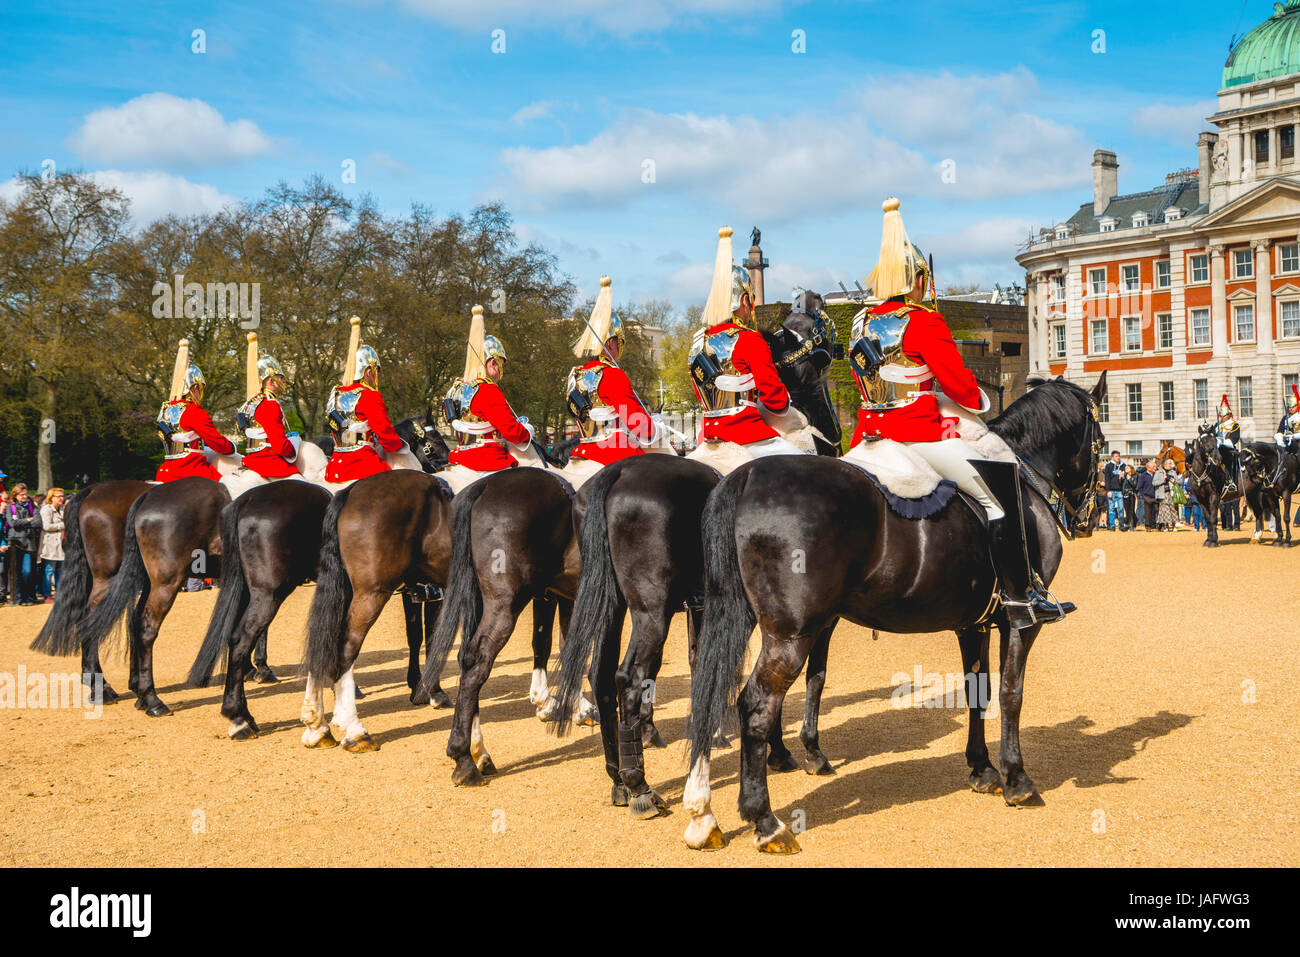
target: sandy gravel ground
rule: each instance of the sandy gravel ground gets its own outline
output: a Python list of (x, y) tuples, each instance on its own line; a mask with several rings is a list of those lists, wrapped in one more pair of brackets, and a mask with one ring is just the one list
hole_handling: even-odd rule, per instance
[[(545, 731), (527, 700), (530, 662), (528, 620), (524, 618), (484, 690), (485, 741), (500, 771), (486, 788), (454, 788), (444, 752), (451, 712), (412, 708), (407, 701), (400, 602), (390, 603), (360, 658), (361, 716), (382, 750), (369, 754), (306, 750), (299, 743), (302, 682), (295, 675), (310, 589), (301, 589), (286, 605), (271, 631), (271, 663), (289, 681), (250, 688), (251, 708), (265, 733), (249, 743), (228, 741), (217, 688), (192, 691), (181, 687), (216, 594), (182, 594), (156, 645), (157, 684), (175, 716), (152, 720), (123, 700), (92, 720), (76, 709), (0, 709), (0, 864), (9, 865), (655, 865), (1295, 865), (1300, 862), (1297, 636), (1294, 584), (1300, 576), (1300, 553), (1250, 545), (1237, 533), (1219, 550), (1201, 549), (1199, 533), (1105, 534), (1069, 544), (1057, 590), (1082, 610), (1041, 637), (1030, 655), (1022, 729), (1026, 767), (1042, 792), (1043, 806), (1016, 809), (966, 788), (964, 707), (898, 708), (899, 674), (961, 672), (954, 636), (884, 635), (842, 624), (832, 643), (821, 742), (837, 772), (816, 779), (800, 771), (770, 777), (774, 808), (787, 823), (801, 816), (803, 854), (778, 860), (756, 854), (736, 811), (738, 756), (735, 747), (714, 756), (714, 809), (731, 843), (719, 853), (693, 852), (682, 842), (683, 728), (688, 687), (684, 623), (673, 624), (659, 687), (659, 722), (670, 748), (647, 752), (649, 779), (671, 803), (672, 815), (641, 823), (610, 805), (598, 738), (587, 728), (559, 741)], [(47, 610), (0, 607), (0, 676), (76, 670), (75, 660), (53, 660), (26, 650)], [(785, 732), (796, 757), (803, 699), (801, 679), (787, 697)], [(117, 653), (106, 662), (109, 680), (126, 692), (125, 665)], [(996, 754), (997, 720), (988, 735)]]

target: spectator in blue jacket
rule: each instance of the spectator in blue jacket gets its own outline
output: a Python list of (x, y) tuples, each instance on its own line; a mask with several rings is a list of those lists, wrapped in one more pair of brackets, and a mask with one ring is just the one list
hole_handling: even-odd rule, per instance
[(1153, 459), (1147, 461), (1144, 466), (1137, 474), (1136, 489), (1142, 511), (1145, 528), (1150, 531), (1156, 529), (1156, 511), (1157, 507), (1156, 490), (1154, 480), (1155, 464)]
[(1110, 462), (1106, 464), (1106, 489), (1109, 495), (1108, 524), (1111, 529), (1122, 529), (1124, 525), (1124, 504), (1122, 486), (1125, 467), (1118, 450), (1112, 450)]

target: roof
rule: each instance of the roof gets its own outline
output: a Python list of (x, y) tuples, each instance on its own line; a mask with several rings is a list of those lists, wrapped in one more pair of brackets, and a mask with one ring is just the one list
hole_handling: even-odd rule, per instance
[(1121, 228), (1131, 226), (1133, 213), (1143, 211), (1149, 214), (1151, 223), (1162, 223), (1164, 211), (1171, 206), (1183, 209), (1186, 217), (1201, 215), (1208, 211), (1208, 207), (1199, 202), (1199, 181), (1193, 178), (1163, 185), (1147, 191), (1113, 197), (1100, 217), (1093, 214), (1093, 202), (1085, 203), (1067, 221), (1067, 225), (1074, 226), (1078, 235), (1100, 232), (1100, 220), (1108, 217), (1118, 219)]
[(1273, 15), (1244, 36), (1231, 50), (1225, 64), (1222, 79), (1222, 88), (1257, 82), (1300, 72), (1300, 0), (1290, 0), (1285, 4), (1275, 2)]

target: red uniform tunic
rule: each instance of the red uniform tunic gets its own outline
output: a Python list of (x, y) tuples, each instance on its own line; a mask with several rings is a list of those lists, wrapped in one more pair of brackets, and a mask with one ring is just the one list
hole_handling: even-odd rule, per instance
[(473, 446), (451, 450), (449, 462), (477, 471), (494, 471), (515, 466), (517, 462), (504, 445), (505, 441), (521, 444), (530, 441), (530, 435), (526, 427), (516, 417), (499, 386), (487, 379), (481, 379), (477, 390), (471, 402), (469, 412), (492, 426), (494, 431), (480, 437), (480, 441)]
[[(404, 446), (403, 441), (393, 428), (380, 392), (360, 381), (339, 389), (340, 393), (360, 391), (355, 410), (357, 417), (366, 422), (375, 441), (387, 452), (397, 452)], [(390, 465), (377, 453), (372, 442), (367, 441), (354, 450), (346, 451), (335, 450), (327, 464), (325, 478), (326, 482), (337, 483), (361, 479), (380, 472), (390, 470)]]
[[(932, 378), (914, 385), (914, 390), (925, 393), (907, 405), (879, 413), (860, 408), (858, 425), (851, 444), (856, 445), (866, 437), (882, 437), (902, 442), (935, 441), (956, 437), (956, 420), (941, 416), (933, 384), (937, 381), (945, 394), (959, 405), (972, 411), (981, 411), (982, 396), (974, 375), (966, 368), (945, 321), (939, 313), (913, 305), (902, 340), (903, 352), (912, 362), (928, 365)], [(891, 299), (871, 309), (873, 314), (886, 314), (897, 310), (904, 304)]]
[(286, 428), (280, 404), (273, 398), (264, 394), (253, 412), (253, 419), (266, 433), (265, 445), (257, 451), (245, 454), (242, 461), (245, 466), (267, 479), (277, 479), (300, 474), (293, 462), (295, 455), (293, 446), (287, 436)]
[(605, 365), (605, 370), (601, 376), (597, 390), (600, 399), (617, 412), (617, 431), (598, 442), (581, 442), (573, 452), (571, 457), (587, 459), (606, 465), (631, 456), (644, 454), (644, 449), (631, 436), (648, 443), (655, 433), (655, 425), (648, 412), (635, 392), (627, 375), (622, 369), (612, 365), (600, 358), (596, 358), (583, 365), (584, 370)]
[(202, 446), (206, 445), (218, 454), (233, 454), (235, 450), (234, 444), (218, 431), (210, 417), (202, 407), (186, 397), (170, 401), (171, 405), (184, 405), (178, 424), (180, 431), (195, 432), (198, 438), (186, 444), (189, 451), (183, 457), (163, 460), (157, 472), (156, 480), (161, 483), (191, 476), (200, 476), (219, 481), (221, 477), (217, 469), (208, 462), (202, 451)]
[[(789, 395), (777, 372), (770, 348), (761, 334), (729, 321), (707, 329), (706, 337), (732, 328), (740, 330), (731, 355), (731, 363), (740, 375), (753, 375), (756, 399), (772, 412), (783, 413), (789, 408)], [(707, 440), (723, 440), (742, 445), (775, 437), (779, 433), (764, 422), (758, 409), (751, 406), (745, 406), (738, 412), (727, 416), (703, 418), (702, 439)]]

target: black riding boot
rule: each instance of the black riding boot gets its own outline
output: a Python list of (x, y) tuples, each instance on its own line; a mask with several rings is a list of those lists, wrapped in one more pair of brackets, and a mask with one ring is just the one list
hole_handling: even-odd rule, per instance
[(971, 461), (1006, 514), (1002, 519), (989, 520), (989, 529), (991, 553), (1001, 592), (1000, 598), (1013, 628), (1022, 629), (1061, 620), (1076, 607), (1073, 603), (1057, 601), (1048, 595), (1039, 573), (1033, 566), (1028, 553), (1018, 468), (1013, 464), (986, 460)]
[(1221, 456), (1223, 460), (1226, 479), (1225, 492), (1234, 492), (1238, 490), (1237, 478), (1240, 474), (1239, 452), (1221, 445)]

